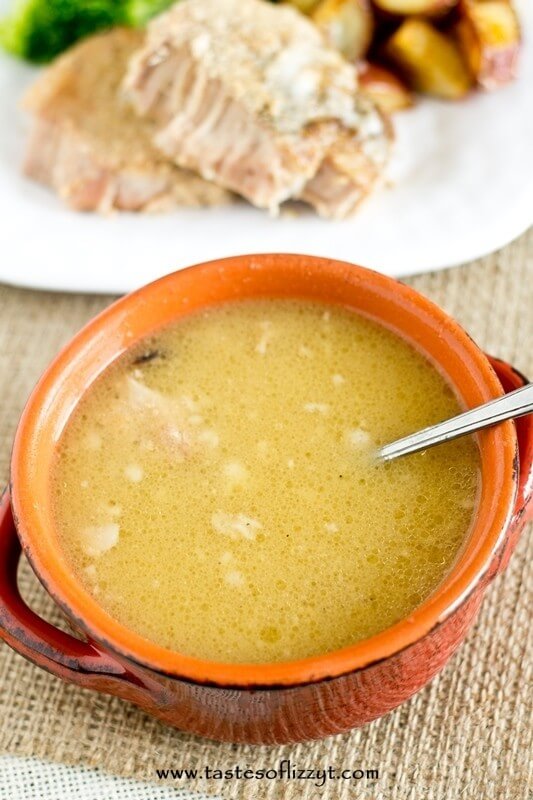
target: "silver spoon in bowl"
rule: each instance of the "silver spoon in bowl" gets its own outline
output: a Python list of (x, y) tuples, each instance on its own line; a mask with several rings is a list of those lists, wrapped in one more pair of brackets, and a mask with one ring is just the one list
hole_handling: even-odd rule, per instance
[(441, 422), (381, 447), (377, 452), (377, 459), (383, 461), (389, 461), (402, 456), (417, 452), (494, 425), (505, 420), (523, 416), (533, 412), (533, 384), (527, 384), (520, 388), (452, 418)]

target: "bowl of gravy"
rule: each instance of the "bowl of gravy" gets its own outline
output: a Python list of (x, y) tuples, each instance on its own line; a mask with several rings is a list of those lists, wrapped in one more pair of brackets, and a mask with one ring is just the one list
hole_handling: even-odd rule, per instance
[[(386, 464), (375, 459), (377, 447), (519, 386), (526, 380), (506, 364), (488, 359), (453, 319), (413, 290), (375, 272), (327, 259), (280, 254), (230, 258), (176, 272), (118, 301), (83, 329), (49, 367), (31, 396), (18, 428), (13, 452), (10, 496), (3, 497), (1, 522), (0, 635), (18, 651), (66, 680), (126, 698), (178, 728), (222, 740), (274, 743), (303, 740), (348, 730), (392, 709), (424, 685), (442, 668), (473, 622), (489, 579), (505, 566), (528, 512), (533, 437), (529, 418)], [(57, 631), (37, 617), (17, 595), (15, 568), (21, 544), (39, 578), (86, 641)]]

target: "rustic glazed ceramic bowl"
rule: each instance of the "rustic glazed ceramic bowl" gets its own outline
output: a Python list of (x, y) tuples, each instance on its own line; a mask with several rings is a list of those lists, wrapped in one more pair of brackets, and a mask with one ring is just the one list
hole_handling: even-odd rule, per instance
[[(406, 619), (372, 638), (335, 652), (288, 663), (239, 665), (202, 661), (167, 650), (135, 634), (105, 613), (74, 577), (59, 547), (51, 508), (50, 469), (57, 443), (78, 401), (99, 374), (126, 349), (162, 326), (198, 309), (228, 301), (261, 297), (308, 298), (355, 309), (393, 329), (426, 354), (445, 374), (466, 407), (475, 406), (523, 384), (526, 380), (508, 365), (487, 357), (452, 318), (412, 289), (379, 274), (344, 263), (303, 256), (265, 255), (234, 258), (205, 264), (172, 274), (118, 301), (86, 326), (57, 357), (38, 383), (24, 411), (16, 435), (11, 468), (11, 498), (6, 491), (0, 509), (0, 635), (13, 649), (66, 681), (125, 698), (178, 728), (215, 739), (254, 743), (293, 742), (347, 731), (391, 710), (427, 683), (444, 665), (472, 625), (489, 582), (506, 564), (528, 515), (532, 479), (533, 425), (531, 417), (503, 423), (478, 435), (482, 471), (479, 507), (468, 539), (450, 574), (433, 594)], [(19, 596), (16, 575), (21, 546), (41, 582), (85, 641), (60, 631), (37, 616)]]

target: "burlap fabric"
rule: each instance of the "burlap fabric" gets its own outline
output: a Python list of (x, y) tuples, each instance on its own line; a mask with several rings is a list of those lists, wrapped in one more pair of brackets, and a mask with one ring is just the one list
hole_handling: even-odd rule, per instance
[[(505, 575), (497, 579), (487, 594), (478, 623), (442, 674), (418, 695), (390, 715), (350, 734), (296, 746), (275, 748), (235, 746), (204, 741), (165, 727), (134, 707), (119, 700), (69, 686), (23, 660), (6, 646), (0, 646), (0, 752), (34, 756), (59, 762), (97, 766), (116, 774), (156, 781), (155, 768), (209, 766), (216, 768), (273, 767), (282, 758), (290, 758), (298, 768), (379, 768), (378, 781), (329, 781), (320, 790), (310, 781), (185, 780), (174, 784), (233, 798), (367, 798), (373, 800), (522, 800), (533, 795), (531, 778), (532, 738), (531, 544), (526, 531)], [(533, 375), (533, 230), (499, 253), (454, 270), (411, 278), (408, 282), (435, 300), (456, 317), (486, 350), (511, 361), (522, 371)], [(35, 380), (59, 347), (88, 319), (107, 304), (111, 298), (58, 295), (0, 287), (0, 478), (6, 481), (11, 442), (21, 408)], [(58, 616), (26, 566), (21, 577), (26, 597), (39, 612), (57, 621)]]

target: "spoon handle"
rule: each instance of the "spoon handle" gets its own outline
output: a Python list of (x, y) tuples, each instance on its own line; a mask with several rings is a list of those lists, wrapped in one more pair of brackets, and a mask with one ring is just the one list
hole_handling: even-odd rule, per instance
[(533, 412), (533, 384), (527, 384), (520, 388), (450, 419), (444, 421), (381, 447), (377, 455), (380, 460), (388, 461), (403, 455), (411, 454), (471, 433), (483, 428), (491, 426), (508, 419), (520, 417)]

